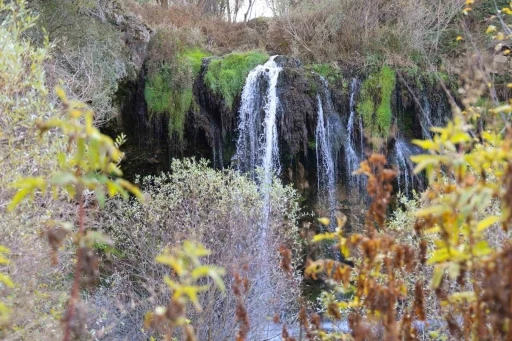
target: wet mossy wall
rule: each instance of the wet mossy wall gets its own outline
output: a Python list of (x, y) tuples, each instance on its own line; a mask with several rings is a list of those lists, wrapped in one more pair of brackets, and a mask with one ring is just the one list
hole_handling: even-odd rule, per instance
[(380, 71), (370, 74), (362, 84), (360, 98), (357, 107), (357, 111), (362, 115), (365, 128), (371, 136), (388, 137), (390, 130), (393, 117), (392, 106), (392, 95), (395, 90), (396, 80), (396, 72), (388, 66), (383, 66)]

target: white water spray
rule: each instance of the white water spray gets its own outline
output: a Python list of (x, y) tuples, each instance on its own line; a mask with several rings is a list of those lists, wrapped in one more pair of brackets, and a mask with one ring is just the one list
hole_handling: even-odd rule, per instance
[(336, 173), (333, 151), (330, 141), (328, 127), (326, 127), (322, 100), (319, 94), (317, 95), (318, 111), (316, 134), (317, 178), (318, 176), (318, 194), (320, 201), (328, 206), (330, 219), (334, 218), (336, 207), (336, 182), (335, 171)]

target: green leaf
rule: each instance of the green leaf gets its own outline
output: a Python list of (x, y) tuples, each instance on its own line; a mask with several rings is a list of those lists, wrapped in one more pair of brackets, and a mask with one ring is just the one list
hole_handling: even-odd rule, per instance
[(336, 233), (323, 233), (321, 234), (317, 234), (313, 236), (312, 241), (313, 242), (319, 242), (325, 240), (331, 240), (335, 239), (336, 235)]
[(417, 211), (413, 214), (417, 217), (424, 217), (432, 215), (438, 216), (450, 210), (450, 208), (446, 206), (442, 205), (437, 205), (429, 207)]
[(442, 248), (434, 251), (428, 260), (428, 264), (432, 264), (444, 262), (450, 258), (450, 255), (447, 248)]
[(97, 188), (95, 192), (98, 200), (98, 202), (101, 208), (104, 208), (106, 201), (106, 197), (104, 189), (100, 187), (101, 188)]
[(12, 288), (14, 287), (14, 284), (10, 278), (10, 277), (4, 274), (0, 273), (0, 283), (2, 283), (6, 285), (7, 287)]
[(492, 253), (494, 251), (493, 250), (489, 245), (487, 241), (484, 240), (479, 242), (474, 246), (473, 250), (473, 254), (478, 257), (481, 257), (486, 256)]
[(183, 248), (188, 255), (191, 256), (203, 257), (211, 254), (211, 251), (206, 248), (201, 244), (196, 244), (186, 240), (183, 244)]
[(501, 217), (497, 216), (490, 216), (480, 221), (477, 225), (477, 231), (480, 232), (481, 232), (492, 226), (492, 225), (501, 221)]
[(440, 285), (443, 277), (444, 275), (444, 268), (440, 267), (441, 266), (436, 266), (434, 269), (433, 273), (432, 286), (433, 289), (437, 289)]
[(117, 181), (122, 187), (126, 189), (130, 192), (137, 197), (138, 200), (142, 202), (144, 201), (144, 197), (142, 193), (138, 187), (130, 182), (123, 179), (117, 179)]
[(437, 145), (435, 144), (433, 140), (412, 140), (412, 143), (417, 145), (422, 148), (426, 150), (437, 150)]
[(7, 208), (8, 211), (10, 212), (16, 208), (22, 200), (30, 194), (32, 193), (33, 189), (28, 187), (26, 188), (22, 188), (19, 190), (17, 192), (14, 196)]
[(330, 224), (330, 219), (328, 218), (322, 217), (324, 218), (319, 218), (317, 219), (322, 225), (327, 226)]
[(460, 271), (461, 267), (459, 263), (451, 263), (448, 267), (448, 274), (451, 280), (453, 280), (457, 279), (460, 273)]
[(76, 182), (76, 178), (74, 174), (67, 172), (62, 172), (55, 174), (51, 179), (50, 184), (52, 185), (63, 186), (68, 184), (72, 184)]
[(184, 267), (182, 262), (175, 257), (169, 254), (164, 254), (156, 257), (156, 262), (162, 264), (170, 266), (176, 273), (179, 277), (185, 274), (186, 270)]

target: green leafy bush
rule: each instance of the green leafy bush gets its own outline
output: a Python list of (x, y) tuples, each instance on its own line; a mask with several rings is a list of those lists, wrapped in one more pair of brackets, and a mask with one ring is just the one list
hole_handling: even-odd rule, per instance
[(324, 63), (322, 64), (313, 64), (308, 67), (312, 69), (312, 70), (320, 75), (324, 78), (330, 83), (334, 84), (343, 78), (340, 69), (334, 65), (330, 63)]
[[(48, 91), (46, 87), (45, 63), (49, 62), (51, 45), (44, 36), (40, 45), (33, 44), (28, 38), (37, 21), (37, 15), (29, 9), (25, 1), (0, 1), (0, 50), (0, 166), (2, 173), (0, 177), (0, 224), (2, 231), (0, 235), (0, 276), (7, 286), (1, 285), (2, 298), (0, 300), (5, 306), (0, 309), (0, 339), (60, 339), (59, 317), (62, 311), (62, 299), (66, 294), (69, 282), (67, 266), (70, 264), (67, 249), (63, 248), (59, 265), (52, 268), (48, 259), (48, 248), (46, 240), (40, 237), (39, 232), (57, 216), (71, 219), (73, 204), (57, 199), (52, 199), (51, 193), (35, 196), (33, 201), (22, 203), (18, 213), (9, 213), (6, 209), (15, 191), (11, 185), (23, 176), (34, 176), (53, 171), (57, 165), (57, 160), (48, 156), (47, 152), (52, 153), (65, 149), (65, 141), (59, 134), (52, 134), (40, 138), (30, 132), (36, 119), (48, 117), (56, 113), (48, 98)], [(13, 283), (9, 282), (5, 274), (9, 275)], [(14, 288), (7, 288), (14, 283)], [(6, 313), (9, 309), (8, 320)]]
[(241, 93), (247, 76), (251, 70), (267, 61), (269, 57), (267, 54), (259, 52), (248, 52), (246, 53), (232, 53), (217, 59), (213, 59), (208, 66), (208, 70), (205, 76), (206, 85), (215, 93), (222, 96), (227, 107), (231, 110), (233, 106), (236, 97)]
[[(153, 309), (155, 304), (166, 306), (168, 302), (169, 292), (161, 286), (161, 280), (168, 273), (166, 268), (156, 264), (154, 260), (164, 248), (177, 246), (184, 240), (202, 244), (213, 252), (205, 259), (204, 264), (222, 266), (229, 270), (225, 280), (227, 291), (224, 297), (218, 289), (210, 288), (199, 296), (199, 304), (205, 308), (203, 312), (190, 311), (188, 317), (193, 325), (200, 321), (198, 340), (206, 340), (209, 332), (212, 340), (233, 339), (236, 332), (235, 312), (236, 299), (230, 289), (233, 283), (233, 271), (248, 276), (251, 289), (246, 298), (246, 305), (251, 323), (251, 332), (257, 335), (266, 327), (268, 316), (273, 316), (276, 311), (294, 310), (299, 281), (296, 272), (290, 277), (279, 269), (280, 258), (278, 250), (283, 243), (293, 250), (292, 266), (295, 268), (299, 260), (301, 247), (298, 241), (297, 221), (299, 214), (296, 192), (289, 186), (284, 186), (277, 180), (270, 190), (271, 211), (266, 238), (262, 242), (260, 233), (263, 211), (263, 200), (256, 183), (234, 170), (220, 171), (212, 169), (205, 160), (197, 161), (185, 159), (172, 161), (172, 173), (148, 177), (141, 179), (142, 188), (147, 198), (147, 204), (117, 200), (110, 202), (102, 218), (117, 248), (123, 251), (123, 257), (113, 260), (116, 271), (108, 281), (116, 285), (108, 287), (110, 292), (98, 297), (97, 316), (112, 316), (112, 312), (101, 310), (105, 302), (115, 300), (119, 289), (132, 296), (135, 302), (141, 302), (135, 309), (130, 311), (116, 327), (115, 331), (121, 340), (125, 335), (133, 339), (147, 339), (148, 335), (138, 329), (141, 314)], [(256, 277), (250, 274), (261, 274)], [(149, 297), (154, 303), (148, 302)]]

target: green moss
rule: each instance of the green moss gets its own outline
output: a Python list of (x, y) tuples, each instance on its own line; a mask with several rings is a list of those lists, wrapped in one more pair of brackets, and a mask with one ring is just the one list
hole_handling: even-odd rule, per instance
[(190, 65), (192, 69), (192, 71), (195, 77), (199, 74), (201, 68), (202, 60), (203, 59), (209, 56), (210, 55), (206, 52), (198, 48), (192, 48), (194, 49), (189, 49), (184, 51), (182, 55), (184, 59), (186, 59)]
[(392, 111), (391, 104), (392, 94), (395, 87), (396, 80), (396, 76), (395, 71), (385, 65), (381, 70), (380, 77), (380, 91), (381, 97), (380, 104), (377, 109), (377, 118), (376, 122), (381, 136), (388, 136), (392, 121)]
[(193, 101), (193, 94), (192, 87), (194, 79), (196, 78), (200, 71), (202, 59), (209, 54), (199, 49), (189, 49), (183, 51), (180, 55), (176, 56), (176, 60), (172, 63), (161, 65), (156, 72), (149, 73), (144, 92), (150, 115), (154, 117), (157, 115), (167, 115), (169, 119), (168, 123), (169, 135), (178, 137), (179, 141), (183, 141), (184, 126), (187, 114), (191, 108)]
[(391, 103), (392, 95), (396, 82), (396, 74), (389, 66), (383, 66), (378, 73), (371, 74), (362, 84), (361, 93), (361, 99), (357, 107), (359, 114), (362, 115), (365, 128), (374, 136), (387, 137), (391, 126), (392, 118), (392, 112)]
[(227, 107), (231, 110), (233, 106), (236, 97), (241, 93), (247, 76), (251, 70), (267, 61), (269, 57), (267, 54), (259, 52), (250, 52), (246, 53), (232, 53), (218, 59), (212, 60), (208, 66), (208, 70), (205, 76), (205, 83), (213, 92), (221, 96), (224, 100)]
[(317, 96), (316, 95), (318, 92), (318, 83), (317, 85), (318, 77), (313, 73), (311, 72), (307, 72), (304, 74), (308, 84), (308, 93), (313, 96)]
[(115, 256), (119, 258), (125, 258), (124, 253), (120, 250), (108, 244), (99, 242), (94, 242), (93, 247), (96, 250), (105, 254), (110, 254)]
[(342, 79), (342, 74), (340, 69), (334, 65), (329, 63), (325, 63), (321, 64), (313, 64), (307, 67), (308, 68), (320, 75), (330, 83), (332, 84), (336, 83), (340, 80)]

